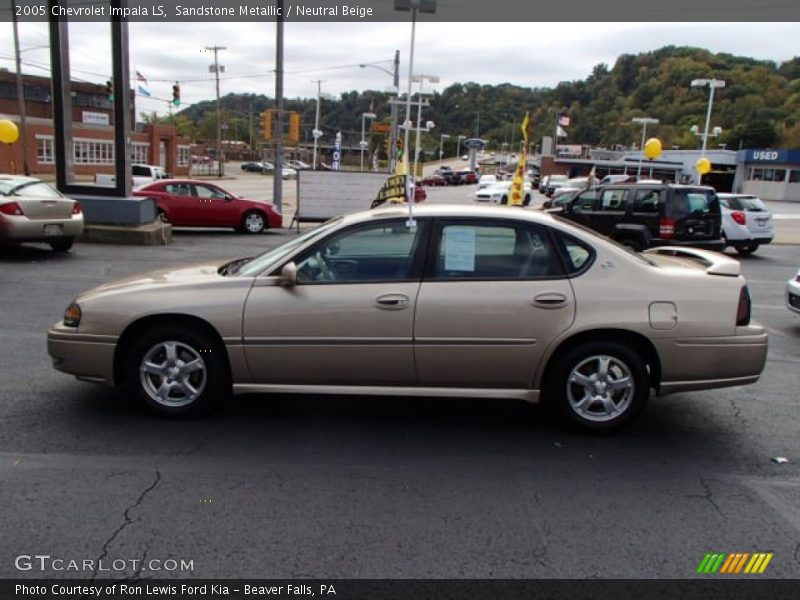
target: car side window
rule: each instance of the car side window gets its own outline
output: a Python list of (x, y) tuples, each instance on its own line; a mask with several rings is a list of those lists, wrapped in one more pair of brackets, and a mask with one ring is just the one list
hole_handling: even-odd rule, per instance
[(220, 190), (209, 186), (199, 185), (195, 184), (196, 196), (201, 198), (214, 199), (223, 199), (227, 196)]
[(633, 212), (644, 213), (658, 213), (661, 199), (661, 191), (653, 189), (640, 189), (636, 191), (633, 204)]
[(607, 190), (603, 190), (601, 197), (600, 209), (604, 211), (625, 211), (627, 206), (628, 190), (616, 189), (609, 189)]
[(589, 267), (595, 256), (594, 250), (587, 244), (570, 235), (560, 231), (554, 231), (557, 245), (567, 272), (570, 275), (576, 275), (581, 273)]
[(419, 221), (414, 229), (407, 227), (405, 220), (390, 220), (354, 228), (332, 235), (314, 246), (295, 259), (298, 283), (354, 283), (376, 281), (406, 281), (420, 278), (420, 269), (415, 259), (428, 222)]
[(430, 276), (434, 279), (476, 279), (507, 280), (554, 277), (562, 275), (560, 265), (544, 226), (532, 223), (480, 222), (459, 221), (455, 222), (444, 222), (440, 227), (436, 242), (435, 262)]
[(572, 201), (572, 208), (573, 212), (583, 212), (592, 211), (594, 203), (596, 199), (596, 192), (592, 191), (590, 192), (584, 192), (579, 195)]
[(163, 186), (164, 191), (169, 194), (177, 196), (186, 197), (191, 197), (191, 187), (189, 184), (179, 183), (173, 184), (167, 184)]

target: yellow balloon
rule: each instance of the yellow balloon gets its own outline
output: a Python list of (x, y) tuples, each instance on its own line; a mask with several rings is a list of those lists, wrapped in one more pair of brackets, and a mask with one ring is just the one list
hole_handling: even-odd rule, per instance
[(2, 119), (4, 120), (0, 120), (0, 143), (11, 144), (17, 141), (19, 137), (19, 131), (15, 123), (9, 120)]
[(711, 170), (711, 163), (706, 157), (702, 157), (697, 160), (695, 167), (699, 174), (703, 175), (707, 173)]
[(644, 146), (644, 154), (648, 159), (652, 160), (656, 158), (661, 155), (662, 151), (662, 145), (659, 139), (655, 138), (651, 138), (647, 140)]

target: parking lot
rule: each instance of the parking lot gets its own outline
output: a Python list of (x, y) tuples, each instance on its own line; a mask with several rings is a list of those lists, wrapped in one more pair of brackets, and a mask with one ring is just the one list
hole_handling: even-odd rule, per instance
[[(751, 386), (656, 398), (633, 427), (611, 437), (567, 432), (541, 408), (512, 401), (288, 395), (236, 397), (213, 418), (181, 421), (159, 419), (109, 389), (79, 382), (50, 368), (44, 333), (79, 291), (149, 269), (250, 255), (274, 247), (294, 234), (285, 230), (250, 236), (223, 230), (177, 230), (170, 246), (148, 247), (78, 244), (69, 255), (58, 255), (35, 245), (0, 250), (0, 300), (7, 316), (0, 353), (0, 420), (0, 501), (5, 508), (0, 576), (38, 576), (14, 568), (14, 556), (42, 552), (68, 559), (192, 559), (191, 572), (143, 573), (128, 567), (124, 575), (192, 577), (521, 578), (691, 578), (706, 552), (775, 552), (766, 577), (795, 578), (800, 574), (800, 460), (797, 422), (800, 355), (800, 317), (785, 309), (784, 286), (800, 265), (797, 244), (767, 246), (741, 261), (753, 297), (753, 317), (770, 332), (769, 360), (760, 382)], [(247, 175), (222, 183), (235, 192), (272, 193), (259, 175)], [(473, 187), (429, 189), (429, 201), (464, 202)], [(48, 572), (46, 577), (89, 576), (85, 574)]]

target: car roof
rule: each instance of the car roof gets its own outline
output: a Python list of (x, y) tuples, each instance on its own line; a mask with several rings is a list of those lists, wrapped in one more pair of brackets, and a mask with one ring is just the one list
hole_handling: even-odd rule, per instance
[[(413, 213), (415, 217), (465, 217), (511, 219), (518, 219), (541, 223), (552, 224), (556, 221), (552, 216), (537, 210), (506, 206), (494, 206), (463, 204), (414, 204)], [(345, 220), (352, 223), (371, 220), (377, 218), (407, 217), (409, 213), (408, 204), (400, 204), (353, 213), (345, 216)]]

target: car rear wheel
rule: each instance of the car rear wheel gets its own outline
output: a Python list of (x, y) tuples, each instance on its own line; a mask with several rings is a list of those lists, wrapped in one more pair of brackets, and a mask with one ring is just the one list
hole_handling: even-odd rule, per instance
[(62, 240), (58, 240), (50, 242), (49, 243), (52, 250), (58, 252), (66, 252), (70, 250), (73, 245), (74, 241), (73, 239), (66, 239)]
[(573, 348), (563, 355), (556, 365), (549, 392), (566, 420), (583, 428), (600, 431), (610, 431), (623, 426), (643, 410), (649, 397), (649, 375), (643, 360), (627, 346), (613, 342), (592, 342)]
[(759, 245), (758, 243), (752, 243), (754, 244), (740, 245), (734, 246), (738, 254), (745, 255), (750, 255), (758, 249)]
[(251, 234), (257, 234), (262, 232), (267, 228), (266, 219), (263, 213), (256, 211), (251, 211), (244, 215), (242, 223), (242, 230)]
[(506, 196), (502, 196), (500, 204), (503, 205), (507, 205), (508, 203), (508, 197)]
[(162, 415), (180, 417), (207, 411), (215, 402), (229, 393), (230, 385), (222, 350), (206, 335), (183, 327), (173, 327), (166, 330), (147, 332), (135, 339), (129, 348), (125, 381), (131, 395)]
[(643, 244), (636, 239), (631, 237), (624, 237), (619, 240), (619, 243), (626, 247), (635, 252), (641, 252), (643, 249)]

